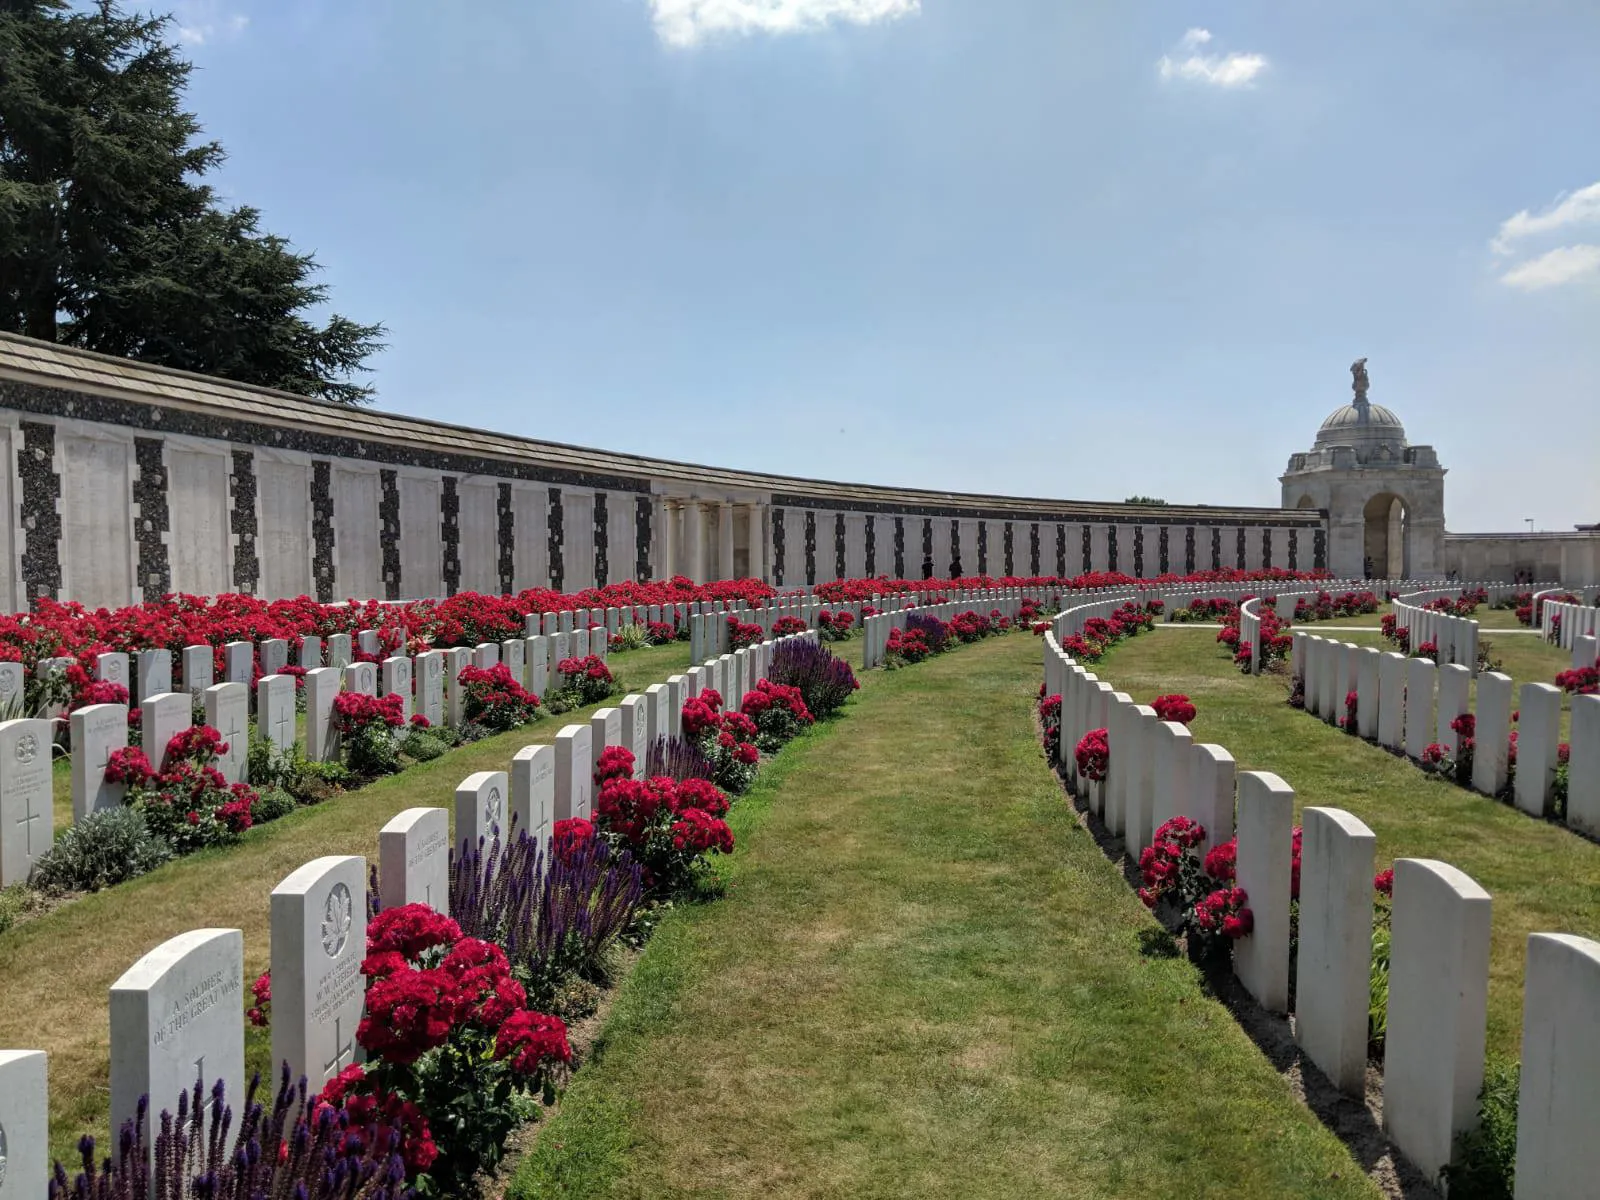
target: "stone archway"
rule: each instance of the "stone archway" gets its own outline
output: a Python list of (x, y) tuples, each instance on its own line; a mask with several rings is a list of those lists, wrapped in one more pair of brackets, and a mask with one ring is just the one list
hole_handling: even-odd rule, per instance
[(1409, 510), (1404, 500), (1394, 492), (1384, 492), (1370, 497), (1364, 508), (1363, 567), (1366, 578), (1402, 579), (1408, 575)]

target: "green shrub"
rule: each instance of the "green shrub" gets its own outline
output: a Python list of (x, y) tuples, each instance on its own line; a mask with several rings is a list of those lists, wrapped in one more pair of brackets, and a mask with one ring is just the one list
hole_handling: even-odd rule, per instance
[(1458, 1138), (1454, 1161), (1445, 1167), (1443, 1173), (1451, 1200), (1513, 1200), (1517, 1126), (1517, 1107), (1520, 1078), (1520, 1063), (1491, 1061), (1486, 1069), (1484, 1085), (1479, 1095), (1479, 1127)]
[(140, 876), (169, 860), (174, 853), (170, 844), (150, 831), (141, 813), (133, 808), (123, 807), (96, 812), (66, 829), (35, 865), (31, 880), (34, 887), (50, 892), (95, 891)]
[(398, 741), (391, 729), (381, 723), (371, 722), (342, 738), (346, 764), (357, 776), (376, 777), (398, 772), (402, 767)]
[(335, 760), (320, 762), (305, 760), (302, 765), (300, 776), (292, 793), (301, 804), (311, 805), (323, 802), (356, 783), (355, 775), (342, 763)]
[(467, 721), (462, 724), (457, 732), (458, 743), (463, 745), (482, 740), (492, 735), (493, 731), (476, 722)]
[(281, 787), (261, 789), (251, 807), (252, 820), (256, 825), (272, 821), (287, 815), (298, 807), (295, 797)]
[(443, 740), (435, 736), (431, 730), (416, 729), (412, 731), (401, 744), (401, 753), (417, 762), (426, 762), (439, 758), (447, 752), (449, 747)]
[(634, 650), (647, 647), (652, 643), (646, 626), (636, 623), (631, 623), (620, 627), (616, 636), (618, 640), (612, 648), (619, 650)]

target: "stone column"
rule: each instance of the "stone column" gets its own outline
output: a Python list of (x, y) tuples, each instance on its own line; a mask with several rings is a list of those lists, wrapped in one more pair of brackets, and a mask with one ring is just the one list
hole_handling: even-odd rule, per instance
[(734, 578), (734, 505), (728, 501), (722, 501), (717, 504), (718, 518), (717, 572), (711, 578), (723, 580)]
[(686, 560), (687, 574), (696, 583), (707, 582), (707, 562), (704, 511), (702, 501), (692, 499), (682, 502), (683, 517), (685, 524)]
[(669, 579), (680, 572), (680, 543), (678, 524), (681, 504), (675, 500), (665, 499), (661, 502), (662, 526), (661, 578)]

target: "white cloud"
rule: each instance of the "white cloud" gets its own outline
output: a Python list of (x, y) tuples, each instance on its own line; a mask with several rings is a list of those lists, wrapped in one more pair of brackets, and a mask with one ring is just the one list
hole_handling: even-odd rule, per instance
[(173, 14), (174, 29), (179, 40), (185, 44), (195, 46), (234, 38), (242, 34), (250, 21), (247, 15), (227, 12), (217, 0), (187, 0), (176, 5)]
[(1555, 203), (1542, 212), (1535, 214), (1524, 209), (1503, 222), (1496, 236), (1491, 242), (1491, 247), (1496, 254), (1507, 255), (1513, 253), (1513, 243), (1518, 239), (1550, 232), (1583, 223), (1600, 222), (1600, 180), (1575, 192), (1559, 195)]
[(1579, 244), (1556, 248), (1542, 255), (1511, 268), (1501, 276), (1501, 282), (1524, 291), (1533, 291), (1562, 285), (1588, 277), (1600, 277), (1600, 245)]
[(1213, 34), (1204, 28), (1190, 28), (1181, 38), (1173, 54), (1163, 55), (1158, 62), (1158, 73), (1162, 79), (1191, 81), (1224, 88), (1249, 87), (1268, 65), (1266, 57), (1257, 53), (1232, 52), (1225, 55), (1203, 53), (1201, 49), (1213, 41)]
[(670, 46), (689, 47), (718, 34), (784, 34), (817, 30), (837, 22), (868, 25), (920, 13), (920, 0), (649, 0), (657, 35)]

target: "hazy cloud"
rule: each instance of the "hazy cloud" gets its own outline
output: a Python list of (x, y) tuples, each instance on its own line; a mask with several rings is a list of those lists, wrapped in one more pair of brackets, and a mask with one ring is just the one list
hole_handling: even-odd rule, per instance
[(175, 5), (172, 13), (175, 31), (180, 41), (188, 45), (197, 46), (230, 39), (241, 35), (250, 21), (247, 15), (229, 11), (217, 0), (185, 0)]
[(1513, 243), (1519, 239), (1560, 230), (1575, 225), (1600, 221), (1600, 181), (1575, 191), (1558, 196), (1554, 204), (1537, 214), (1524, 209), (1503, 222), (1491, 245), (1495, 253), (1506, 255), (1513, 253)]
[(689, 47), (720, 34), (785, 34), (817, 30), (835, 23), (866, 25), (897, 19), (920, 13), (920, 0), (649, 0), (655, 27), (662, 41), (672, 46)]
[(1507, 285), (1521, 290), (1532, 291), (1555, 287), (1589, 277), (1600, 277), (1600, 245), (1578, 244), (1554, 249), (1542, 255), (1511, 268), (1501, 276), (1501, 281)]
[(1160, 77), (1164, 80), (1190, 81), (1223, 88), (1249, 87), (1268, 64), (1266, 57), (1257, 53), (1231, 52), (1226, 54), (1206, 53), (1205, 49), (1213, 40), (1212, 32), (1203, 28), (1191, 28), (1185, 33), (1171, 53), (1163, 55), (1157, 64)]

